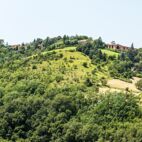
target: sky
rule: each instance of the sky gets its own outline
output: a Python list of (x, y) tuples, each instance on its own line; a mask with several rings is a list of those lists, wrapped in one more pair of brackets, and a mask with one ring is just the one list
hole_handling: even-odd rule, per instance
[(142, 12), (142, 0), (0, 0), (0, 18), (1, 16), (0, 25), (0, 39), (3, 39), (10, 44), (26, 43), (31, 41), (35, 38), (45, 38), (48, 36), (52, 37), (60, 35), (63, 36), (64, 34), (69, 35), (86, 35), (90, 37), (97, 38), (101, 36), (103, 40), (107, 43), (114, 41), (117, 43), (125, 45), (130, 46), (133, 41), (135, 47), (142, 47)]

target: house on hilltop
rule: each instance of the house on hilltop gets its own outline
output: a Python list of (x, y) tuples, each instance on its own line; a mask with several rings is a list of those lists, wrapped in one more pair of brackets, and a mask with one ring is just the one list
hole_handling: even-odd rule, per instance
[(84, 40), (80, 40), (79, 39), (78, 44), (83, 45), (87, 44), (88, 41), (85, 39)]
[(79, 40), (78, 43), (80, 45), (86, 45), (88, 43), (93, 43), (93, 40), (89, 39), (85, 39), (83, 40)]
[(126, 51), (130, 48), (128, 47), (123, 45), (117, 44), (113, 41), (114, 42), (109, 43), (111, 44), (106, 44), (108, 49), (111, 49), (121, 51)]
[(19, 49), (21, 45), (20, 44), (16, 44), (14, 45), (10, 45), (10, 49), (18, 50)]

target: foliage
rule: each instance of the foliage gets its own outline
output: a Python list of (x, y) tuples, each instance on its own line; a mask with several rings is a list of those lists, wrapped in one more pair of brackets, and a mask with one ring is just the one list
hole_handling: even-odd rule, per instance
[[(105, 73), (109, 72), (114, 77), (123, 78), (127, 79), (139, 74), (141, 74), (141, 69), (142, 53), (141, 49), (134, 51), (133, 47), (130, 52), (118, 53), (111, 51), (111, 54), (105, 51), (105, 44), (101, 38), (93, 40), (85, 36), (80, 36), (76, 35), (71, 37), (67, 36), (61, 37), (60, 36), (53, 38), (48, 37), (44, 40), (39, 38), (28, 44), (22, 44), (22, 49), (18, 50), (14, 50), (6, 46), (1, 46), (0, 49), (0, 112), (0, 141), (5, 142), (11, 141), (14, 142), (56, 142), (54, 141), (62, 142), (66, 141), (73, 142), (116, 141), (142, 141), (142, 114), (139, 99), (130, 93), (110, 93), (102, 94), (98, 93), (99, 87), (101, 85), (105, 86), (107, 82), (106, 78), (110, 76)], [(79, 45), (78, 40), (86, 40), (89, 42), (84, 45)], [(77, 45), (77, 52), (75, 47), (65, 47), (70, 45)], [(137, 86), (141, 85), (141, 81), (138, 81)]]
[(140, 80), (136, 83), (136, 87), (140, 90), (142, 91), (142, 79)]

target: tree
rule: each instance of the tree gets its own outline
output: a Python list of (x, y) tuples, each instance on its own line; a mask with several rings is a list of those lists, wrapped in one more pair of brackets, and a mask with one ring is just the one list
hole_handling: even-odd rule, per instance
[(100, 37), (94, 41), (94, 44), (95, 48), (102, 49), (100, 48), (105, 48), (105, 46), (106, 46), (104, 42), (103, 42), (101, 37)]
[(3, 46), (4, 44), (4, 40), (2, 39), (0, 39), (0, 46)]
[(65, 45), (69, 43), (69, 37), (66, 35), (64, 35), (63, 38), (63, 42)]
[(132, 44), (130, 49), (129, 49), (127, 53), (128, 57), (131, 61), (135, 62), (135, 57), (137, 56), (138, 52), (138, 50), (134, 48), (133, 44)]
[(131, 49), (134, 49), (134, 44), (132, 42), (131, 46)]
[(95, 109), (96, 116), (94, 117), (98, 119), (97, 121), (99, 124), (99, 119), (103, 121), (108, 122), (112, 120), (112, 119), (116, 121), (116, 120), (121, 122), (125, 120), (130, 120), (136, 117), (140, 117), (139, 116), (141, 113), (140, 108), (139, 110), (138, 102), (137, 98), (132, 95), (132, 94), (114, 93), (113, 94), (109, 93), (107, 95), (106, 93), (104, 97), (101, 97), (101, 99)]
[(126, 59), (126, 55), (123, 51), (120, 55), (120, 60), (124, 61)]

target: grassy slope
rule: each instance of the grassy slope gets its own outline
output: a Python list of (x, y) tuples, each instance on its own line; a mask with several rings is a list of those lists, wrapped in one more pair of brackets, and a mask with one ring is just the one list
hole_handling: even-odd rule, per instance
[[(56, 60), (52, 60), (51, 59), (50, 64), (46, 61), (45, 60), (42, 64), (38, 65), (38, 68), (41, 70), (47, 66), (50, 66), (50, 67), (53, 72), (53, 76), (63, 75), (63, 81), (57, 84), (60, 85), (65, 85), (67, 83), (82, 83), (84, 79), (88, 76), (92, 77), (92, 73), (91, 73), (94, 68), (94, 65), (91, 64), (91, 60), (86, 56), (79, 52), (74, 52), (71, 50), (75, 50), (75, 47), (67, 47), (69, 48), (54, 50), (58, 54), (62, 54), (63, 56), (64, 57), (60, 59), (55, 61)], [(88, 68), (84, 67), (83, 64), (85, 62), (87, 62), (88, 66)], [(53, 83), (57, 85), (55, 82)], [(43, 53), (46, 54), (46, 52)], [(52, 52), (54, 51), (49, 51)]]
[(118, 53), (117, 52), (106, 49), (101, 49), (102, 53), (105, 53), (109, 56), (118, 56), (120, 54)]
[[(31, 80), (35, 80), (35, 82), (39, 80), (44, 84), (47, 84), (46, 88), (52, 88), (59, 87), (57, 88), (63, 87), (66, 85), (71, 85), (69, 84), (76, 85), (83, 85), (86, 79), (87, 78), (91, 78), (90, 79), (95, 81), (105, 75), (104, 73), (98, 71), (96, 75), (92, 75), (92, 70), (97, 67), (91, 63), (91, 61), (88, 56), (86, 56), (80, 52), (75, 51), (76, 47), (67, 47), (67, 48), (50, 51), (42, 52), (39, 54), (44, 56), (43, 57), (47, 55), (47, 57), (49, 53), (54, 53), (53, 56), (62, 55), (62, 57), (58, 59), (51, 59), (45, 58), (43, 62), (39, 57), (38, 59), (39, 55), (33, 55), (27, 58), (29, 60), (28, 61), (18, 67), (16, 67), (14, 71), (9, 70), (9, 68), (7, 67), (0, 70), (0, 78), (1, 76), (0, 84), (8, 93), (16, 89), (13, 88), (20, 88), (18, 89), (24, 88), (23, 84), (25, 85)], [(20, 63), (21, 65), (22, 60), (26, 60), (25, 57), (24, 59), (16, 60), (14, 62), (14, 66), (19, 64)], [(83, 67), (83, 63), (87, 63), (87, 67)], [(37, 66), (34, 69), (33, 66)]]

